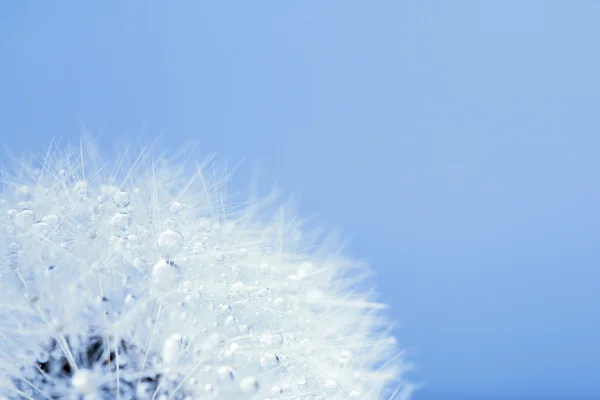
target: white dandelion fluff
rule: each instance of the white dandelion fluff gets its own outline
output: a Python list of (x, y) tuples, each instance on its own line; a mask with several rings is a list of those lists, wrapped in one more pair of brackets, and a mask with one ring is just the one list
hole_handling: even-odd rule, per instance
[(0, 399), (162, 399), (272, 399), (313, 400), (406, 398), (412, 387), (401, 378), (406, 367), (387, 328), (390, 322), (377, 314), (382, 306), (356, 290), (363, 265), (346, 257), (326, 240), (310, 241), (299, 220), (282, 209), (268, 213), (268, 201), (231, 204), (224, 189), (226, 177), (209, 170), (206, 163), (196, 166), (178, 156), (158, 158), (143, 150), (136, 158), (125, 154), (103, 163), (88, 145), (75, 149), (50, 149), (44, 157), (3, 170), (0, 197)]

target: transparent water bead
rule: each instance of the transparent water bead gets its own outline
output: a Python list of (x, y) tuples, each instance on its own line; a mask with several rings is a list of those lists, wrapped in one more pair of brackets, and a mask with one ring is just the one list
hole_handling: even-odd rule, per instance
[(71, 382), (73, 386), (79, 393), (84, 394), (91, 394), (95, 392), (97, 388), (96, 377), (93, 372), (89, 370), (82, 369), (75, 372), (72, 378)]
[(222, 366), (217, 369), (217, 375), (220, 381), (231, 381), (235, 380), (235, 376), (234, 372), (232, 368), (228, 366)]
[(261, 335), (260, 342), (262, 347), (265, 348), (269, 348), (281, 346), (283, 343), (283, 337), (279, 332), (267, 331)]
[(193, 249), (194, 253), (198, 254), (202, 254), (205, 253), (206, 249), (206, 247), (205, 243), (201, 242), (197, 242), (199, 243), (194, 244)]
[(116, 212), (111, 218), (111, 224), (116, 228), (122, 231), (124, 231), (128, 229), (131, 225), (132, 224), (132, 220), (131, 216), (127, 213), (123, 212)]
[(240, 380), (240, 389), (245, 393), (254, 393), (258, 392), (259, 388), (260, 387), (258, 382), (255, 378), (251, 377), (246, 377)]
[(14, 242), (8, 245), (8, 249), (9, 255), (13, 256), (18, 255), (19, 251), (19, 245), (16, 243)]
[(171, 366), (176, 364), (179, 358), (180, 354), (182, 339), (180, 335), (175, 334), (170, 337), (163, 343), (162, 356), (163, 361), (166, 365)]
[(39, 236), (43, 236), (47, 233), (48, 227), (46, 223), (42, 221), (38, 221), (32, 225), (31, 231), (34, 235)]
[(279, 297), (273, 300), (273, 306), (275, 309), (282, 310), (285, 306), (285, 301), (283, 298)]
[(14, 222), (16, 227), (24, 231), (29, 231), (32, 227), (35, 221), (35, 215), (33, 211), (28, 209), (24, 209), (16, 214), (14, 218)]
[(131, 197), (129, 193), (124, 191), (120, 191), (113, 195), (113, 201), (116, 207), (121, 208), (127, 207), (130, 203)]
[(266, 352), (267, 353), (263, 353), (259, 359), (259, 362), (262, 367), (267, 370), (272, 369), (276, 367), (280, 364), (280, 359), (277, 355), (272, 353)]
[(158, 239), (158, 246), (161, 252), (164, 257), (172, 257), (176, 255), (182, 250), (184, 238), (182, 234), (174, 230), (169, 229), (161, 233)]
[(172, 261), (167, 261), (163, 259), (156, 263), (153, 267), (152, 272), (153, 276), (153, 280), (156, 285), (161, 288), (168, 289), (178, 282), (181, 272), (179, 266)]
[(52, 229), (56, 227), (60, 221), (60, 219), (57, 215), (53, 214), (49, 214), (43, 217), (42, 216), (42, 221), (47, 225), (49, 229)]
[(184, 205), (178, 202), (173, 202), (170, 207), (170, 210), (173, 214), (177, 215), (181, 212), (184, 207)]

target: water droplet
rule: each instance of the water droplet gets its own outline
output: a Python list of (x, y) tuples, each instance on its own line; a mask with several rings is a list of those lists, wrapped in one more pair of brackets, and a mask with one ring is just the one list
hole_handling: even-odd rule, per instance
[(245, 284), (242, 282), (236, 282), (231, 286), (230, 291), (235, 293), (244, 291), (246, 288)]
[(172, 213), (176, 215), (179, 214), (184, 207), (184, 205), (178, 202), (173, 202), (171, 205), (170, 210)]
[(180, 269), (178, 265), (171, 261), (167, 261), (163, 259), (157, 262), (153, 267), (153, 279), (155, 284), (159, 287), (164, 289), (168, 289), (178, 282), (180, 275)]
[(83, 369), (78, 369), (80, 370), (76, 371), (71, 380), (73, 386), (79, 393), (84, 394), (91, 394), (95, 391), (97, 386), (96, 381), (96, 377), (92, 371)]
[(50, 358), (50, 355), (45, 351), (41, 351), (37, 354), (36, 359), (37, 362), (42, 364), (48, 362)]
[(262, 347), (265, 348), (270, 348), (280, 346), (283, 344), (283, 337), (279, 332), (267, 331), (261, 335), (260, 342)]
[(164, 224), (164, 227), (167, 229), (172, 230), (176, 230), (177, 226), (177, 222), (173, 219), (167, 219)]
[(9, 244), (8, 247), (9, 254), (12, 256), (13, 255), (18, 255), (19, 250), (19, 246), (18, 244), (13, 242), (14, 243)]
[(281, 386), (277, 385), (273, 385), (270, 392), (272, 396), (278, 396), (282, 394), (283, 393), (283, 389)]
[(155, 385), (151, 382), (147, 382), (141, 381), (136, 387), (136, 396), (141, 399), (147, 399), (151, 398), (155, 390)]
[(340, 352), (340, 356), (339, 361), (341, 366), (347, 366), (351, 361), (353, 357), (353, 355), (351, 351), (347, 350), (343, 350)]
[(258, 392), (259, 389), (259, 385), (256, 379), (252, 377), (244, 377), (240, 382), (240, 386), (241, 390), (245, 393), (254, 393)]
[(278, 356), (272, 353), (263, 353), (260, 358), (259, 362), (262, 367), (266, 369), (272, 369), (278, 366), (280, 362), (280, 360)]
[(176, 231), (168, 229), (159, 235), (158, 241), (158, 245), (161, 252), (163, 256), (168, 257), (173, 257), (182, 250), (183, 244), (184, 239), (182, 234)]
[(279, 297), (273, 300), (273, 304), (274, 308), (279, 309), (283, 309), (285, 305), (285, 302), (283, 298)]
[(124, 191), (120, 191), (116, 193), (115, 193), (113, 197), (113, 201), (115, 205), (119, 208), (123, 208), (128, 206), (130, 203), (131, 197), (129, 193)]
[(225, 255), (222, 253), (218, 253), (216, 256), (216, 260), (219, 262), (224, 262), (225, 258)]
[(193, 247), (193, 251), (197, 254), (201, 254), (205, 253), (206, 249), (206, 245), (202, 242), (197, 242)]
[(39, 222), (34, 223), (32, 227), (31, 231), (35, 236), (44, 237), (47, 232), (48, 228), (46, 223), (42, 221), (37, 221)]
[(57, 215), (53, 214), (50, 214), (43, 217), (42, 216), (42, 221), (46, 223), (49, 229), (54, 229), (58, 224), (60, 220), (60, 219)]
[(228, 304), (221, 304), (220, 307), (220, 312), (223, 314), (228, 314), (230, 313), (232, 309), (231, 308)]
[(174, 365), (177, 361), (180, 355), (181, 343), (182, 339), (180, 335), (173, 335), (164, 342), (162, 352), (162, 358), (163, 362), (167, 365)]
[(220, 381), (233, 381), (235, 378), (234, 372), (232, 368), (227, 366), (222, 366), (217, 369), (217, 375)]
[(308, 381), (306, 377), (301, 375), (296, 377), (296, 383), (299, 389), (304, 390), (308, 387)]
[(130, 215), (128, 213), (122, 212), (117, 212), (111, 217), (111, 221), (110, 221), (113, 226), (122, 231), (124, 231), (128, 229), (132, 223), (132, 219)]
[(24, 209), (16, 214), (14, 218), (14, 222), (16, 226), (22, 230), (27, 231), (31, 229), (33, 224), (35, 221), (35, 216), (34, 212), (28, 209)]
[(336, 380), (332, 379), (326, 379), (324, 383), (325, 388), (329, 390), (333, 390), (337, 388), (338, 387), (338, 383)]

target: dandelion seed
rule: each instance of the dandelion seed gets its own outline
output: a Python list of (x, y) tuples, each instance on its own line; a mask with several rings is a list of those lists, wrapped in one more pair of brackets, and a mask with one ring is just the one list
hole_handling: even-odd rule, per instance
[(325, 240), (312, 241), (300, 221), (282, 206), (274, 218), (259, 202), (239, 207), (227, 199), (224, 188), (227, 178), (203, 166), (191, 172), (178, 158), (152, 157), (150, 150), (134, 156), (123, 154), (110, 161), (97, 160), (94, 149), (81, 146), (76, 153), (68, 149), (53, 149), (36, 165), (23, 164), (3, 171), (0, 204), (0, 399), (161, 400), (300, 399), (304, 400), (389, 399), (386, 390), (404, 385), (402, 373), (406, 368), (398, 354), (386, 320), (377, 314), (382, 307), (356, 288), (352, 272), (365, 266), (345, 257)]

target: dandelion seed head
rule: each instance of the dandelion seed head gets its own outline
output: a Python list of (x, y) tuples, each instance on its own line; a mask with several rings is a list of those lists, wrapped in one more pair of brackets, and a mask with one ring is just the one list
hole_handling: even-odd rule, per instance
[(380, 314), (381, 304), (375, 303), (365, 291), (359, 293), (355, 271), (366, 271), (363, 264), (343, 255), (335, 240), (315, 239), (284, 203), (272, 211), (273, 198), (237, 204), (228, 199), (225, 184), (229, 175), (220, 175), (207, 164), (195, 166), (179, 157), (154, 156), (149, 150), (134, 155), (127, 152), (103, 161), (91, 147), (82, 146), (78, 149), (51, 148), (44, 157), (3, 169), (0, 204), (0, 399), (164, 399), (299, 399), (304, 400), (383, 399), (390, 384), (409, 386), (401, 376), (406, 368), (389, 333), (390, 322)]

